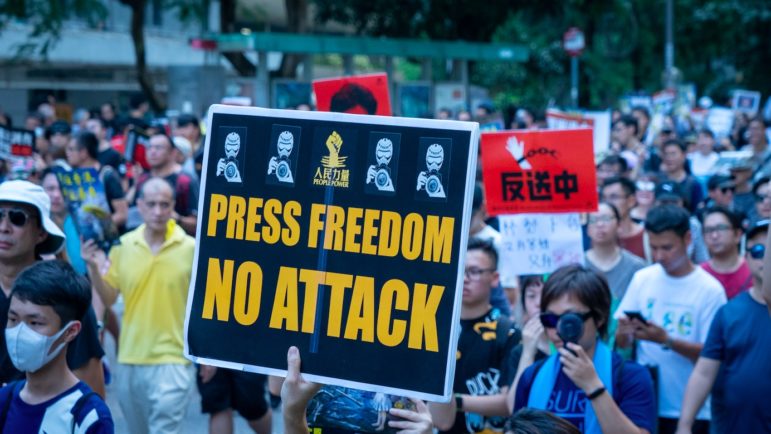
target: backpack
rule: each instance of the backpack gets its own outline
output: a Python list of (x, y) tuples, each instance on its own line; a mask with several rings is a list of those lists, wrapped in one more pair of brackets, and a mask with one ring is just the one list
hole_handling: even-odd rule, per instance
[[(2, 409), (0, 409), (0, 429), (4, 428), (13, 397), (19, 394), (24, 384), (25, 380), (18, 380), (5, 385), (7, 386), (1, 390), (5, 391), (0, 396), (5, 400)], [(78, 398), (70, 410), (70, 412), (73, 416), (73, 421), (71, 429), (71, 433), (75, 433), (76, 422), (84, 407), (92, 397), (97, 395), (94, 391), (89, 391)]]

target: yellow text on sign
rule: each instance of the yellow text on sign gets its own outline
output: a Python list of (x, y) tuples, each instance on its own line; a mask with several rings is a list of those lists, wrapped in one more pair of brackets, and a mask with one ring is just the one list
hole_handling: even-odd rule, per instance
[[(276, 291), (270, 310), (269, 328), (310, 334), (315, 332), (320, 285), (329, 286), (328, 297), (323, 302), (328, 308), (328, 322), (321, 332), (330, 337), (373, 343), (394, 347), (406, 342), (409, 349), (439, 352), (436, 316), (445, 286), (416, 283), (410, 288), (406, 282), (398, 279), (386, 280), (378, 289), (373, 277), (285, 267), (281, 267), (278, 274)], [(231, 310), (236, 323), (246, 326), (252, 326), (259, 318), (262, 292), (262, 270), (256, 262), (246, 261), (236, 265), (235, 261), (209, 258), (202, 317), (209, 320), (230, 321)], [(351, 301), (346, 310), (344, 300), (349, 292)]]

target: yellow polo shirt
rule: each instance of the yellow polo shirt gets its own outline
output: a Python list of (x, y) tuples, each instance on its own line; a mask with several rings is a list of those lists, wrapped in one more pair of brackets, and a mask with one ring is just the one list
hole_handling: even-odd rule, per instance
[(184, 323), (188, 290), (193, 266), (195, 241), (182, 230), (174, 221), (169, 220), (166, 241), (154, 256), (144, 237), (145, 224), (122, 236), (120, 244), (112, 248), (109, 255), (110, 267), (103, 280), (123, 295), (125, 307), (120, 336), (118, 359), (119, 363), (148, 365), (163, 364), (189, 364), (188, 360), (183, 357)]

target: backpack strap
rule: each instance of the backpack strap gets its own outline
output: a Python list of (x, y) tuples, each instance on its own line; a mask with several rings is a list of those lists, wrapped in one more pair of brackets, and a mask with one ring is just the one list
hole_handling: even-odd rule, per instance
[(4, 404), (0, 410), (0, 427), (6, 426), (5, 425), (12, 401), (14, 397), (19, 394), (23, 386), (25, 380), (18, 380), (7, 384), (2, 390), (4, 391), (1, 398), (5, 398)]
[(75, 433), (75, 429), (77, 425), (78, 417), (82, 411), (84, 407), (93, 396), (98, 396), (94, 391), (89, 391), (80, 396), (79, 398), (71, 408), (70, 412), (73, 416), (72, 431), (70, 432)]
[(508, 341), (509, 335), (509, 331), (512, 325), (513, 324), (509, 318), (502, 314), (501, 314), (497, 320), (496, 331), (496, 348), (500, 351), (504, 350)]

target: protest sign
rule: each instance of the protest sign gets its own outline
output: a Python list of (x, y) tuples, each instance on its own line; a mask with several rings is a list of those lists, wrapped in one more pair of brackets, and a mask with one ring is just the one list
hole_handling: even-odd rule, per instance
[(111, 214), (103, 184), (98, 170), (93, 168), (85, 168), (67, 169), (57, 166), (55, 169), (70, 215), (75, 223), (80, 237), (86, 240), (93, 240), (102, 248), (107, 251), (117, 239), (119, 234), (111, 219)]
[(502, 278), (504, 273), (516, 275), (541, 274), (550, 273), (562, 266), (577, 263), (582, 264), (584, 255), (582, 231), (578, 213), (566, 213), (564, 214), (531, 214), (505, 215), (499, 216), (499, 225), (501, 237), (500, 249), (501, 263), (500, 269)]
[(291, 111), (213, 105), (210, 110), (199, 207), (196, 253), (186, 316), (186, 356), (196, 362), (268, 374), (285, 375), (287, 348), (295, 344), (302, 354), (304, 373), (311, 381), (432, 400), (448, 400), (452, 390), (463, 271), (476, 162), (477, 126), (472, 123), (317, 112)]
[(586, 128), (570, 130), (517, 130), (482, 134), (483, 179), (488, 213), (492, 215), (519, 213), (567, 212), (594, 212), (598, 202), (591, 129)]
[(742, 90), (734, 90), (732, 97), (732, 108), (737, 111), (753, 116), (757, 114), (760, 107), (761, 93), (756, 91)]
[(308, 424), (313, 434), (364, 433), (393, 433), (400, 430), (388, 427), (388, 421), (397, 419), (388, 412), (390, 408), (409, 409), (415, 411), (415, 405), (406, 398), (387, 394), (380, 392), (372, 392), (334, 386), (323, 386), (308, 404), (306, 414)]
[(592, 128), (593, 134), (593, 148), (595, 154), (600, 154), (608, 150), (610, 146), (611, 114), (610, 111), (587, 111), (579, 113), (565, 112), (555, 109), (547, 109), (546, 114), (547, 125), (549, 129), (572, 129), (584, 127), (588, 127)]
[(384, 73), (363, 75), (317, 80), (312, 81), (312, 85), (316, 98), (316, 103), (318, 111), (324, 111), (391, 116), (392, 112), (388, 84), (388, 76)]
[(0, 159), (10, 159), (31, 157), (35, 149), (35, 136), (34, 131), (14, 128), (10, 128), (0, 125)]
[(731, 134), (735, 116), (734, 112), (730, 109), (723, 107), (713, 107), (708, 110), (705, 122), (707, 128), (713, 132), (718, 139), (725, 137)]

